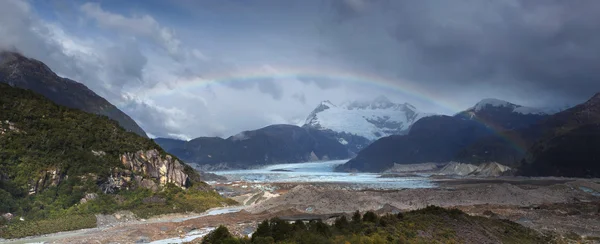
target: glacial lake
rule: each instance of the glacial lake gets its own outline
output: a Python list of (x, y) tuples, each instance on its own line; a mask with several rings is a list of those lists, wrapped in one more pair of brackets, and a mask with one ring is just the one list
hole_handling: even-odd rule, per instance
[(430, 181), (427, 174), (419, 174), (408, 177), (384, 178), (378, 173), (356, 173), (334, 172), (335, 167), (346, 162), (348, 160), (337, 160), (335, 161), (330, 161), (303, 163), (270, 165), (261, 168), (245, 170), (236, 170), (212, 171), (211, 173), (227, 177), (231, 181), (240, 181), (254, 183), (337, 183), (356, 188), (391, 189), (416, 188), (430, 188), (435, 187), (434, 183)]

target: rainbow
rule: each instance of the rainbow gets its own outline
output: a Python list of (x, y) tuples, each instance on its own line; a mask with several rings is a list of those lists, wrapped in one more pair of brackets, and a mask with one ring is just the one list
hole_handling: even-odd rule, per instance
[[(206, 87), (212, 84), (222, 84), (257, 81), (272, 79), (279, 80), (282, 82), (293, 80), (327, 80), (343, 82), (373, 87), (388, 91), (390, 90), (404, 96), (435, 105), (448, 111), (458, 112), (466, 109), (454, 101), (445, 98), (433, 90), (426, 90), (415, 85), (415, 83), (407, 80), (357, 72), (352, 70), (339, 70), (327, 68), (307, 67), (280, 67), (278, 66), (276, 70), (271, 68), (259, 67), (246, 69), (224, 74), (223, 73), (207, 74), (201, 77), (197, 77), (184, 80), (178, 80), (174, 86), (169, 88), (155, 88), (144, 94), (154, 96), (163, 96), (175, 94), (182, 91), (187, 91)], [(488, 127), (499, 136), (513, 145), (515, 149), (524, 152), (525, 148), (523, 143), (517, 139), (507, 135), (500, 127), (489, 121), (474, 117), (474, 120)]]

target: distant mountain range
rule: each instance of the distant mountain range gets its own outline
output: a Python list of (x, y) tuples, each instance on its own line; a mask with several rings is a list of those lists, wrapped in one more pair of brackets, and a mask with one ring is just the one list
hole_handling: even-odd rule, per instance
[(430, 114), (418, 112), (415, 107), (409, 104), (397, 104), (384, 97), (379, 97), (371, 101), (363, 102), (348, 102), (338, 106), (328, 101), (321, 102), (310, 114), (302, 127), (287, 125), (274, 125), (256, 130), (243, 132), (226, 139), (214, 137), (202, 137), (194, 139), (188, 142), (175, 139), (159, 138), (154, 139), (162, 148), (188, 162), (195, 163), (206, 169), (246, 168), (269, 164), (284, 163), (293, 163), (333, 159), (347, 159), (353, 157), (362, 149), (377, 139), (388, 135), (405, 134), (415, 121)]
[(122, 127), (139, 135), (147, 138), (146, 134), (133, 119), (103, 98), (98, 95), (84, 85), (75, 81), (65, 78), (59, 77), (48, 67), (43, 63), (37, 60), (25, 57), (18, 53), (5, 51), (0, 51), (0, 81), (15, 87), (31, 90), (44, 96), (58, 104), (87, 112), (106, 116), (118, 122)]
[(338, 170), (353, 171), (351, 170), (378, 172), (390, 168), (395, 164), (406, 164), (436, 162), (448, 162), (456, 159), (464, 149), (480, 144), (476, 143), (479, 139), (491, 137), (496, 138), (498, 133), (528, 127), (549, 116), (542, 111), (513, 104), (508, 102), (495, 99), (484, 99), (471, 108), (452, 116), (432, 116), (421, 119), (414, 124), (407, 135), (397, 135), (379, 139), (359, 153), (356, 157), (338, 168)]
[(292, 125), (272, 125), (256, 130), (243, 132), (225, 139), (217, 137), (201, 137), (186, 142), (171, 139), (158, 138), (154, 141), (169, 152), (177, 156), (186, 162), (199, 164), (202, 168), (207, 170), (241, 168), (249, 168), (263, 165), (283, 163), (294, 163), (325, 160), (346, 159), (351, 157), (351, 153), (336, 139), (321, 131), (310, 128), (304, 128)]

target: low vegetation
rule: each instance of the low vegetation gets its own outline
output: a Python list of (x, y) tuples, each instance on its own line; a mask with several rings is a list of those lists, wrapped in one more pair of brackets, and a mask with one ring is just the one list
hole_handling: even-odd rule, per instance
[(64, 231), (76, 230), (79, 229), (96, 227), (96, 217), (92, 214), (87, 214), (83, 215), (64, 215), (64, 216), (34, 221), (19, 221), (7, 226), (2, 229), (2, 238), (7, 238), (9, 239), (35, 235), (39, 235)]
[(340, 244), (351, 243), (356, 244), (367, 243), (481, 243), (496, 240), (503, 243), (550, 243), (550, 239), (530, 229), (509, 221), (470, 216), (459, 210), (430, 206), (424, 209), (393, 215), (391, 214), (380, 216), (372, 212), (367, 212), (362, 215), (357, 212), (349, 219), (345, 216), (336, 219), (332, 226), (319, 221), (312, 221), (308, 222), (298, 221), (292, 223), (276, 218), (263, 221), (250, 238), (244, 237), (234, 237), (223, 225), (216, 229), (202, 240), (202, 244), (269, 243), (283, 243), (316, 244), (323, 243)]

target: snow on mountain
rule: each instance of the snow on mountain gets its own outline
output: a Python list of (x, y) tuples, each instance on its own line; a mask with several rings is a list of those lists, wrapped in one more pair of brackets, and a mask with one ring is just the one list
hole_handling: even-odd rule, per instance
[(512, 112), (523, 114), (536, 114), (543, 115), (547, 113), (541, 109), (528, 107), (523, 106), (511, 103), (503, 100), (491, 98), (487, 98), (482, 100), (469, 110), (472, 110), (476, 112), (480, 111), (484, 109), (489, 106), (494, 107), (504, 107), (512, 109)]
[(346, 133), (363, 137), (372, 141), (385, 136), (406, 133), (410, 126), (419, 119), (429, 115), (421, 112), (417, 111), (415, 107), (407, 103), (401, 104), (394, 103), (385, 97), (381, 96), (371, 101), (359, 102), (358, 101), (336, 105), (329, 101), (324, 101), (320, 103), (306, 119), (305, 126), (309, 126), (321, 130), (330, 130), (340, 133)]

